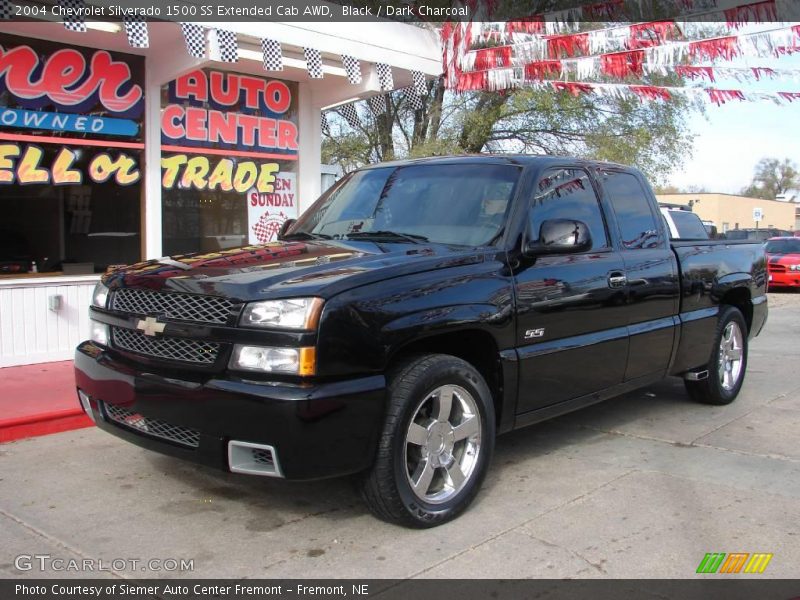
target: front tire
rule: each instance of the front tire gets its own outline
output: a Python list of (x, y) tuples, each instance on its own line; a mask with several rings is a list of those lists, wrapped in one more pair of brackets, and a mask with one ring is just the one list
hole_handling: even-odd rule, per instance
[(362, 496), (373, 513), (383, 520), (416, 528), (434, 527), (456, 517), (471, 503), (480, 488), (493, 452), (495, 435), (495, 417), (491, 394), (481, 374), (466, 361), (450, 355), (428, 354), (413, 357), (398, 365), (390, 377), (387, 415), (375, 462), (361, 484)]
[(707, 365), (708, 378), (697, 381), (684, 380), (685, 386), (691, 398), (702, 403), (716, 405), (728, 405), (739, 395), (746, 373), (748, 351), (747, 328), (743, 315), (736, 307), (728, 306), (720, 312), (712, 354)]

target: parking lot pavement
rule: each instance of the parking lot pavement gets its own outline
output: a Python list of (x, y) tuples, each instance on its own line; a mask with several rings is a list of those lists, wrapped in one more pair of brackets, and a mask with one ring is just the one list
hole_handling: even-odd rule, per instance
[[(767, 329), (752, 343), (747, 379), (739, 399), (728, 407), (708, 407), (691, 402), (677, 379), (499, 438), (494, 462), (477, 502), (461, 518), (433, 530), (411, 531), (383, 523), (368, 515), (349, 480), (295, 483), (220, 473), (142, 450), (93, 428), (0, 445), (0, 528), (5, 543), (0, 548), (0, 577), (43, 576), (37, 569), (21, 573), (14, 564), (18, 555), (48, 554), (53, 557), (102, 560), (106, 566), (114, 559), (193, 559), (194, 571), (121, 571), (122, 576), (157, 577), (502, 577), (692, 577), (706, 552), (766, 552), (775, 554), (763, 577), (796, 577), (800, 556), (800, 452), (796, 444), (800, 413), (800, 294), (773, 294)], [(83, 576), (82, 572), (50, 572), (43, 575)]]

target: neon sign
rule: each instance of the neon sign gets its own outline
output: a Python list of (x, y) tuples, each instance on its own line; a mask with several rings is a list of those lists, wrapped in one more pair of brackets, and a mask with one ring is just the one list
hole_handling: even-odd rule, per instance
[(196, 70), (176, 80), (169, 85), (170, 104), (162, 110), (162, 139), (165, 144), (185, 144), (191, 146), (224, 146), (252, 151), (284, 151), (287, 156), (295, 156), (298, 150), (298, 133), (296, 123), (284, 117), (292, 105), (292, 93), (288, 85), (282, 81), (265, 79), (246, 75), (213, 71)]
[(113, 59), (108, 51), (101, 50), (95, 51), (87, 63), (86, 55), (76, 49), (68, 48), (60, 49), (43, 58), (31, 47), (25, 45), (7, 49), (0, 46), (0, 91), (7, 91), (23, 106), (30, 109), (41, 109), (51, 104), (63, 112), (81, 113), (92, 109), (100, 103), (108, 112), (135, 119), (141, 116), (143, 109), (143, 89), (133, 82), (130, 67), (124, 62)]

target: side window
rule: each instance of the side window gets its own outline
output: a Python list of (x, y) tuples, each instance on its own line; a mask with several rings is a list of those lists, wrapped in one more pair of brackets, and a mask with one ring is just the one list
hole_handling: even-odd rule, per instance
[(592, 251), (609, 247), (601, 209), (597, 197), (586, 172), (578, 169), (552, 169), (545, 172), (535, 188), (535, 194), (531, 201), (529, 218), (530, 234), (533, 238), (537, 238), (543, 221), (551, 219), (575, 219), (583, 222), (588, 226), (592, 239)]
[(636, 177), (628, 173), (612, 171), (604, 171), (602, 183), (617, 218), (619, 225), (623, 249), (641, 249), (658, 247), (661, 241), (656, 219), (651, 210), (645, 191)]

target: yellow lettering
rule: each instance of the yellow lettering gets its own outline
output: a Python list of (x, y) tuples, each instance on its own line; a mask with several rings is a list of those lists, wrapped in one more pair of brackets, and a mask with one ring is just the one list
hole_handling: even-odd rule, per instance
[(13, 170), (14, 166), (14, 159), (20, 155), (20, 148), (15, 144), (4, 144), (0, 146), (0, 183), (13, 183), (15, 178)]
[(257, 177), (257, 169), (255, 163), (248, 161), (238, 164), (235, 176), (233, 182), (233, 186), (236, 191), (240, 193), (245, 193), (256, 183)]
[(128, 185), (139, 180), (140, 176), (140, 171), (135, 168), (135, 161), (130, 157), (121, 153), (115, 161), (106, 153), (101, 153), (94, 157), (89, 166), (89, 175), (92, 180), (97, 183), (104, 183), (113, 176), (119, 185)]
[(180, 167), (187, 162), (187, 157), (184, 153), (170, 157), (161, 159), (161, 166), (164, 171), (162, 178), (162, 187), (168, 189), (173, 189)]
[(266, 164), (261, 164), (260, 167), (259, 177), (256, 186), (257, 190), (261, 193), (271, 193), (275, 190), (273, 184), (276, 179), (275, 174), (279, 171), (280, 167), (277, 163), (268, 163)]
[(208, 158), (201, 156), (190, 158), (185, 168), (181, 182), (182, 187), (187, 188), (194, 187), (195, 189), (202, 190), (206, 189), (206, 182), (205, 178), (210, 168)]
[(78, 184), (82, 183), (82, 175), (80, 171), (70, 168), (76, 159), (76, 153), (67, 148), (62, 148), (59, 152), (53, 164), (52, 171), (53, 182), (55, 185), (70, 184)]
[(215, 167), (208, 181), (208, 189), (212, 191), (219, 187), (224, 191), (233, 191), (233, 161), (229, 159), (221, 159)]
[(29, 146), (19, 164), (17, 171), (17, 177), (20, 184), (49, 183), (49, 173), (47, 169), (40, 168), (39, 166), (43, 153), (41, 149), (35, 146)]

